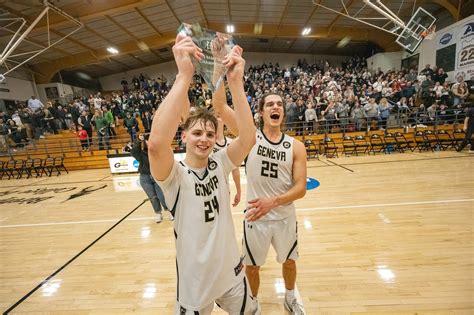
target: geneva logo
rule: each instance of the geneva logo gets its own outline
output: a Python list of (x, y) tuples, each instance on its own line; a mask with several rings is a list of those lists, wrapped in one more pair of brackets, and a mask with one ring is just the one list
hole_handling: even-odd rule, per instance
[(447, 33), (445, 34), (440, 38), (439, 42), (440, 44), (444, 45), (448, 44), (451, 40), (453, 36), (451, 33)]

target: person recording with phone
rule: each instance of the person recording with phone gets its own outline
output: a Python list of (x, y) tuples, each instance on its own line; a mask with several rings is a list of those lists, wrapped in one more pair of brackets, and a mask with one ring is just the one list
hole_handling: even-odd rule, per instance
[[(140, 133), (137, 138), (137, 140), (134, 144), (131, 151), (132, 156), (139, 162), (139, 166), (138, 171), (140, 174), (140, 184), (143, 189), (147, 195), (153, 207), (155, 214), (155, 219), (156, 223), (160, 223), (162, 220), (162, 210), (167, 208), (162, 190), (153, 178), (150, 171), (150, 163), (149, 165), (147, 138), (144, 133)], [(172, 215), (170, 212), (170, 219), (174, 220)]]

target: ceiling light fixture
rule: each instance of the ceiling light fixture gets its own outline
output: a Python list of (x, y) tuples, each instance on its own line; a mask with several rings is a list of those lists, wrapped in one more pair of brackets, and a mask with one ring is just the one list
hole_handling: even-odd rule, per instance
[(230, 25), (227, 25), (226, 29), (227, 33), (234, 33), (234, 29), (235, 30), (233, 25), (232, 24), (228, 24)]
[(309, 27), (307, 27), (303, 29), (302, 34), (304, 36), (308, 35), (311, 31), (311, 28)]
[(114, 54), (118, 54), (119, 52), (116, 48), (112, 47), (108, 47), (107, 50), (109, 53)]
[(254, 26), (254, 34), (260, 35), (262, 33), (263, 25), (262, 23), (256, 23)]

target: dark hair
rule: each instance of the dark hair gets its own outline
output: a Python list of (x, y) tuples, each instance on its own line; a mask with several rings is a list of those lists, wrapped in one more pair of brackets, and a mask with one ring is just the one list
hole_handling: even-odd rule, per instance
[[(265, 99), (269, 96), (276, 95), (274, 96), (279, 96), (282, 100), (283, 103), (284, 101), (282, 95), (273, 92), (269, 92), (267, 93), (266, 93), (259, 99), (258, 104), (258, 108), (257, 106), (258, 113), (262, 112), (265, 104)], [(286, 110), (284, 106), (283, 110), (283, 114), (284, 116), (281, 128), (283, 129), (284, 124), (285, 126)], [(264, 123), (262, 117), (259, 117), (259, 123), (258, 121), (259, 128), (263, 128), (264, 127)]]
[(200, 121), (205, 125), (209, 122), (211, 123), (214, 128), (214, 130), (217, 130), (218, 123), (217, 119), (214, 115), (214, 113), (212, 109), (208, 109), (204, 107), (198, 107), (188, 116), (183, 125), (183, 130), (187, 130), (194, 126), (196, 123)]

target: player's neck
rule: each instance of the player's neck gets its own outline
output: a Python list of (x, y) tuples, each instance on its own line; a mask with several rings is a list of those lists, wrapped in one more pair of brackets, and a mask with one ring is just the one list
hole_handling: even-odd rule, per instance
[(265, 135), (269, 140), (276, 141), (280, 139), (282, 134), (281, 130), (279, 126), (278, 127), (268, 126), (264, 126), (262, 129), (262, 130)]
[(195, 169), (199, 169), (206, 168), (208, 164), (208, 158), (204, 159), (199, 159), (190, 155), (191, 154), (187, 154), (185, 160), (184, 158), (184, 163), (188, 166)]

